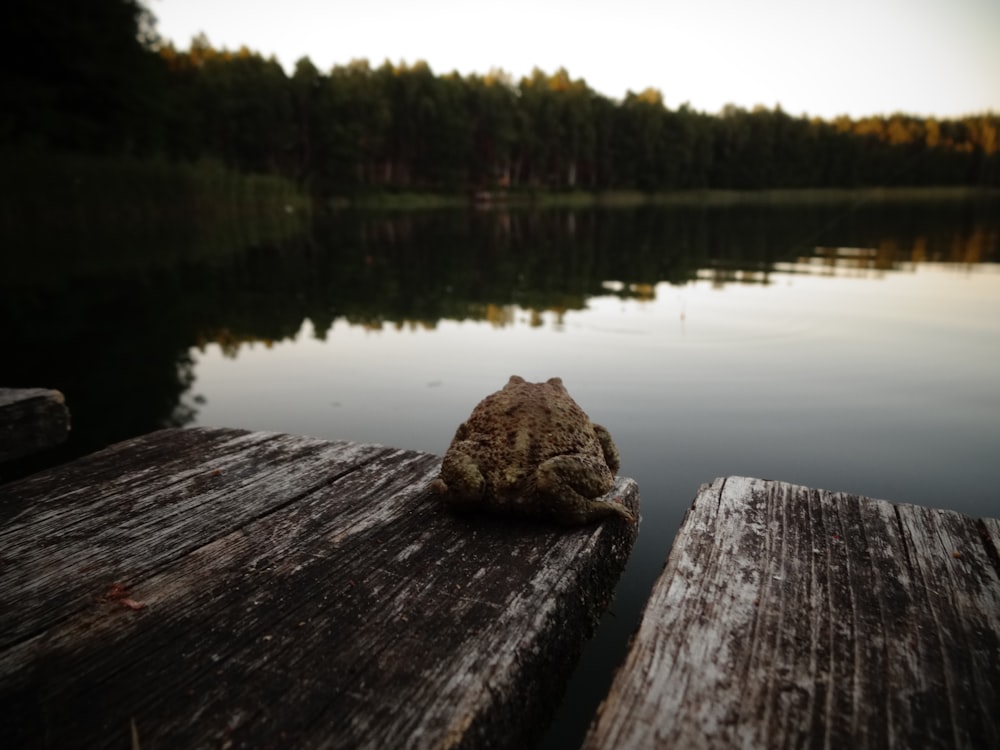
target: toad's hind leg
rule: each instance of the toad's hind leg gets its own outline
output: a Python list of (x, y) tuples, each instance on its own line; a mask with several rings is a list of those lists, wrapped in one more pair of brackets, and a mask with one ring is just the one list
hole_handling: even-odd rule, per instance
[(620, 454), (608, 430), (600, 424), (594, 424), (593, 428), (604, 455), (606, 464), (609, 468), (612, 475), (616, 474), (620, 467)]
[(542, 463), (535, 474), (537, 495), (545, 498), (548, 510), (558, 522), (568, 525), (583, 525), (595, 522), (611, 516), (618, 516), (632, 523), (635, 517), (623, 505), (598, 499), (613, 487), (613, 478), (608, 470), (586, 456), (556, 456)]
[(441, 494), (446, 504), (454, 510), (462, 510), (476, 508), (483, 502), (487, 482), (475, 461), (467, 454), (461, 451), (449, 451), (443, 461), (440, 477), (435, 484), (435, 489)]

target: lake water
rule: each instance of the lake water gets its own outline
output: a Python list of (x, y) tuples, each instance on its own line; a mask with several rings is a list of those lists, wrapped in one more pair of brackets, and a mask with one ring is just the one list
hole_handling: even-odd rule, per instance
[(515, 373), (533, 381), (558, 376), (591, 417), (609, 428), (622, 454), (621, 472), (638, 480), (642, 501), (640, 535), (612, 608), (585, 654), (546, 746), (575, 747), (609, 682), (698, 485), (724, 475), (750, 475), (994, 517), (1000, 516), (1000, 210), (995, 201), (973, 203), (633, 209), (530, 212), (441, 211), (405, 214), (344, 214), (317, 221), (304, 236), (160, 262), (118, 249), (115, 263), (93, 263), (64, 246), (34, 253), (3, 280), (3, 384), (62, 388), (74, 415), (74, 433), (61, 458), (166, 424), (230, 426), (374, 442), (442, 454), (471, 407)]

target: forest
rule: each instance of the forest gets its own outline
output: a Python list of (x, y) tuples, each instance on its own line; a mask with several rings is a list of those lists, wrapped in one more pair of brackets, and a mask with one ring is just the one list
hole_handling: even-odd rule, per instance
[(374, 192), (615, 191), (739, 190), (903, 186), (1000, 186), (1000, 113), (983, 113), (949, 120), (898, 114), (828, 120), (789, 114), (780, 108), (728, 106), (714, 114), (666, 106), (661, 92), (650, 88), (617, 100), (600, 94), (562, 68), (550, 74), (540, 70), (518, 80), (500, 70), (481, 74), (435, 73), (425, 62), (373, 64), (357, 59), (321, 72), (307, 57), (299, 60), (290, 76), (276, 60), (247, 49), (217, 49), (202, 35), (182, 50), (158, 37), (154, 15), (137, 0), (90, 0), (84, 13), (74, 0), (13, 0), (0, 79), (9, 102), (0, 116), (0, 149), (20, 153), (74, 153), (187, 162), (214, 160), (240, 172), (273, 174), (293, 180), (317, 197), (353, 196)]

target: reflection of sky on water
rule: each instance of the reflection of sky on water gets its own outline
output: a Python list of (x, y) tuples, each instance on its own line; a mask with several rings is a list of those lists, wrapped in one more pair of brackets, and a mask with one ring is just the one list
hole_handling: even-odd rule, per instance
[(433, 329), (387, 325), (377, 331), (336, 322), (323, 342), (316, 339), (307, 320), (294, 341), (243, 346), (235, 357), (225, 357), (216, 344), (196, 353), (195, 392), (207, 399), (199, 408), (198, 422), (378, 442), (442, 454), (456, 426), (483, 395), (501, 386), (512, 372), (537, 381), (558, 374), (593, 418), (608, 425), (623, 451), (623, 471), (641, 481), (646, 519), (678, 517), (700, 483), (725, 474), (743, 473), (1000, 516), (1000, 500), (988, 489), (997, 472), (991, 455), (1000, 444), (995, 384), (999, 382), (1000, 274), (992, 265), (966, 269), (921, 264), (912, 271), (854, 278), (772, 273), (767, 285), (693, 283), (683, 287), (657, 285), (653, 299), (639, 301), (610, 295), (589, 299), (586, 310), (542, 313), (532, 326), (532, 312), (513, 308), (509, 324), (443, 321)]

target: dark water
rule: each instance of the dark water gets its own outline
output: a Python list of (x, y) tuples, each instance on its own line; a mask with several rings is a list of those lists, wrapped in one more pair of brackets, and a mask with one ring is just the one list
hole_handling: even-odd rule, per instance
[(61, 388), (73, 413), (73, 436), (62, 450), (4, 471), (7, 477), (166, 425), (225, 425), (375, 442), (440, 453), (473, 405), (515, 373), (535, 381), (558, 375), (593, 418), (609, 427), (623, 455), (622, 473), (638, 479), (642, 496), (640, 536), (613, 606), (581, 662), (546, 746), (575, 748), (618, 663), (685, 511), (700, 484), (722, 475), (745, 474), (995, 517), (1000, 516), (1000, 206), (995, 202), (961, 203), (500, 212), (451, 211), (401, 214), (338, 214), (283, 240), (203, 242), (179, 236), (169, 248), (131, 236), (123, 247), (105, 234), (97, 244), (33, 226), (30, 243), (6, 237), (0, 295), (0, 384)]

